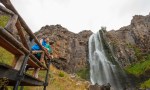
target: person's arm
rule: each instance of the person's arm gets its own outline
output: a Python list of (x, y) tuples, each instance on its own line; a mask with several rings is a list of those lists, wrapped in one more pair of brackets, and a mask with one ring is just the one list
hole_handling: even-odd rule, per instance
[(42, 44), (43, 43), (43, 39), (40, 39), (40, 44), (41, 44), (43, 48), (45, 48)]
[(50, 49), (51, 49), (49, 44), (48, 47), (48, 51), (50, 54)]
[(43, 39), (40, 39), (40, 43), (42, 46)]
[(50, 52), (49, 50), (51, 58), (53, 59), (54, 58), (52, 53), (53, 51), (52, 50), (52, 46), (50, 44), (49, 46)]
[(51, 47), (48, 43), (46, 46), (48, 53), (51, 58), (53, 58), (53, 56), (51, 51)]

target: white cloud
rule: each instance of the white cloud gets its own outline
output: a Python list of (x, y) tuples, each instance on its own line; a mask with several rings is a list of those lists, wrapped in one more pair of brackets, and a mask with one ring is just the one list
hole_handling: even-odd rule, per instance
[(107, 30), (114, 29), (118, 29), (123, 26), (126, 25), (130, 24), (130, 21), (133, 15), (138, 14), (142, 14), (144, 15), (149, 13), (150, 7), (149, 2), (150, 4), (150, 0), (102, 0), (11, 0), (14, 5), (21, 15), (25, 20), (29, 26), (34, 32), (40, 29), (42, 26), (56, 24), (60, 24), (65, 27), (69, 30), (74, 32), (78, 32), (82, 30), (87, 30), (91, 29), (94, 33), (95, 32), (99, 30), (101, 26), (105, 26), (109, 29)]

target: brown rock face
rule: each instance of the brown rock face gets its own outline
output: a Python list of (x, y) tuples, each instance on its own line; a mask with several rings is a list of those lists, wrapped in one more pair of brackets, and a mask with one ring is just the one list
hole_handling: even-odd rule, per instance
[(68, 72), (75, 72), (81, 69), (82, 68), (87, 67), (87, 63), (88, 47), (88, 39), (92, 33), (91, 31), (87, 31), (87, 30), (81, 32), (77, 34), (74, 33), (69, 31), (65, 28), (64, 28), (60, 25), (54, 25), (48, 26), (42, 27), (40, 31), (35, 33), (38, 38), (40, 38), (44, 36), (48, 36), (50, 39), (50, 40), (54, 42), (53, 46), (52, 44), (53, 52), (53, 53), (55, 60), (53, 60), (53, 63), (57, 68), (62, 69)]
[(120, 64), (121, 65), (124, 67), (134, 63), (139, 60), (142, 60), (143, 56), (145, 56), (149, 54), (150, 52), (150, 15), (145, 16), (137, 15), (135, 16), (134, 16), (132, 20), (130, 25), (128, 26), (123, 27), (116, 31), (113, 30), (105, 33), (103, 34), (107, 37), (106, 39), (108, 43), (112, 46), (112, 50), (114, 53)]

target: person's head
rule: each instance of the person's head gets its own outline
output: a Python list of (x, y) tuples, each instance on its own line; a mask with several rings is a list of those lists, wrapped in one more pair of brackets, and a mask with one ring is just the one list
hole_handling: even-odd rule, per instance
[(50, 41), (51, 40), (47, 37), (46, 36), (45, 40), (48, 44)]
[(55, 42), (51, 40), (49, 43), (51, 45), (55, 44), (53, 43)]

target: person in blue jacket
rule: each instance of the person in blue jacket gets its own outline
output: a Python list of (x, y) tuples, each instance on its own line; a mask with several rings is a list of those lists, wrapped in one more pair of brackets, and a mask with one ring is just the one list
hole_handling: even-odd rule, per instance
[[(43, 46), (45, 47), (47, 43), (46, 41), (49, 41), (49, 38), (46, 37), (46, 38), (41, 39), (40, 42), (42, 45)], [(32, 50), (41, 50), (40, 46), (37, 44), (36, 44), (32, 46)]]
[[(31, 49), (33, 54), (34, 54), (37, 59), (40, 60), (41, 56), (41, 53), (43, 52), (40, 51), (41, 49), (39, 45), (38, 44), (34, 44), (36, 45), (33, 45)], [(46, 38), (41, 39), (40, 42), (41, 43), (43, 47), (45, 47), (47, 43), (46, 41), (48, 41), (50, 39), (46, 37)]]
[[(44, 56), (44, 54), (39, 45), (38, 44), (34, 44), (36, 45), (33, 45), (31, 49), (32, 49), (32, 52), (39, 61), (43, 62), (45, 60), (41, 60)], [(52, 49), (50, 43), (49, 45), (50, 41), (48, 37), (45, 38), (41, 39), (40, 42), (42, 44), (43, 48), (46, 48), (44, 49), (48, 52), (47, 53), (51, 54), (52, 53)], [(50, 56), (51, 56), (51, 55), (50, 54)]]
[[(44, 63), (44, 53), (38, 44), (34, 44), (36, 45), (33, 45), (31, 49), (33, 54), (34, 54), (37, 59), (42, 63)], [(41, 45), (42, 43), (43, 49), (44, 47), (47, 51), (47, 48), (46, 48), (50, 41), (48, 37), (44, 37), (46, 38), (42, 38), (40, 41)], [(38, 78), (38, 73), (40, 69), (41, 68), (39, 68), (35, 69), (35, 71), (33, 72), (33, 76), (37, 78)]]

